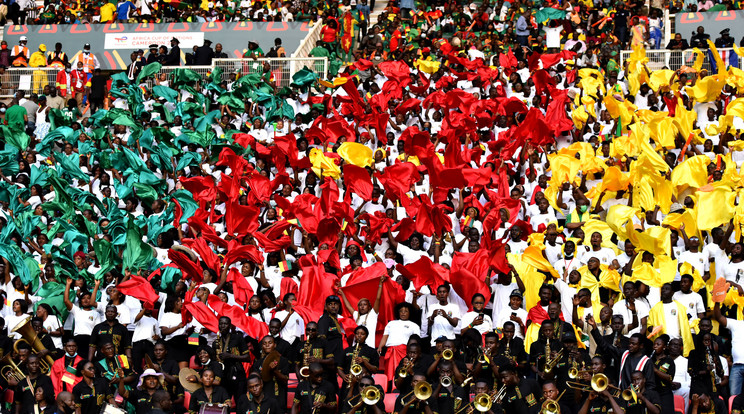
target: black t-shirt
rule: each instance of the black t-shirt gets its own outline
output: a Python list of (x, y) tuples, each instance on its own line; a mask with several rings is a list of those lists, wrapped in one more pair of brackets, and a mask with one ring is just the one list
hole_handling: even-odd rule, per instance
[(235, 414), (248, 414), (279, 413), (284, 412), (284, 407), (281, 406), (277, 400), (270, 395), (264, 394), (263, 400), (259, 403), (256, 402), (252, 395), (248, 394), (242, 394), (237, 400)]
[(151, 400), (152, 400), (152, 396), (147, 391), (136, 389), (131, 389), (129, 393), (128, 401), (135, 407), (137, 413), (146, 413), (150, 412), (153, 408)]
[[(626, 414), (646, 414), (649, 412), (647, 407), (640, 397), (635, 401), (633, 400), (625, 401), (624, 408)], [(657, 392), (652, 390), (645, 390), (643, 394), (652, 404), (656, 406), (661, 410), (661, 400)]]
[[(363, 403), (359, 406), (361, 399), (360, 393), (363, 388), (358, 386), (350, 399), (345, 399), (343, 400), (339, 409), (339, 413), (349, 413), (352, 407), (359, 405), (356, 410), (351, 413), (355, 414), (364, 414), (373, 412), (368, 405)], [(376, 384), (375, 386), (380, 393), (380, 400), (374, 405), (384, 413), (385, 411), (384, 395), (385, 395), (381, 386)]]
[(216, 404), (230, 404), (231, 397), (223, 387), (219, 386), (214, 386), (211, 396), (207, 396), (207, 395), (203, 388), (196, 390), (191, 396), (189, 407), (189, 413), (197, 413), (203, 404), (209, 403)]
[[(370, 365), (374, 366), (379, 368), (379, 355), (376, 350), (369, 346), (365, 344), (360, 344), (359, 347), (358, 356), (363, 358), (368, 361)], [(343, 363), (341, 366), (344, 371), (348, 374), (350, 372), (350, 368), (353, 363), (352, 358), (356, 349), (356, 345), (345, 349), (344, 352)]]
[(402, 399), (405, 395), (408, 408), (407, 413), (412, 414), (422, 414), (426, 412), (424, 407), (428, 406), (433, 413), (439, 413), (438, 398), (434, 395), (425, 401), (416, 400), (413, 395), (406, 396), (405, 394), (401, 393), (396, 400), (394, 412), (399, 413), (404, 407)]
[(296, 389), (293, 404), (299, 404), (300, 408), (299, 413), (309, 413), (313, 412), (313, 405), (316, 397), (323, 401), (325, 403), (334, 405), (334, 409), (326, 409), (322, 408), (314, 411), (317, 414), (330, 414), (335, 413), (336, 397), (335, 388), (329, 382), (324, 380), (323, 382), (315, 387), (313, 387), (309, 380), (300, 382)]
[[(272, 396), (279, 401), (287, 401), (287, 384), (279, 383), (273, 375), (271, 381), (264, 382), (264, 394)], [(288, 376), (290, 371), (289, 361), (281, 355), (277, 368), (283, 375)], [(263, 370), (263, 365), (266, 357), (261, 357), (255, 361), (252, 367), (252, 371), (260, 374)]]
[[(663, 373), (670, 375), (673, 379), (675, 375), (676, 371), (676, 367), (674, 363), (674, 360), (667, 356), (660, 359), (654, 359), (654, 365), (656, 369)], [(657, 391), (659, 395), (668, 394), (673, 392), (672, 387), (672, 383), (663, 380), (656, 375), (656, 386), (655, 390)]]
[(164, 383), (164, 389), (170, 393), (174, 398), (184, 395), (184, 390), (177, 378), (180, 371), (180, 369), (177, 362), (173, 360), (169, 359), (164, 360), (159, 362), (158, 361), (154, 361), (155, 364), (160, 365), (160, 372), (170, 375), (176, 378), (176, 384), (171, 384), (166, 381)]
[(343, 328), (338, 320), (333, 318), (325, 312), (318, 321), (318, 337), (326, 339), (326, 349), (325, 349), (327, 356), (335, 358), (338, 365), (342, 362), (343, 346), (343, 337), (344, 333)]
[(742, 414), (743, 411), (744, 413), (744, 393), (743, 393), (736, 396), (733, 401), (731, 409), (731, 414)]
[(39, 374), (37, 378), (20, 381), (18, 385), (15, 387), (14, 398), (14, 402), (20, 405), (22, 414), (34, 414), (34, 406), (36, 402), (35, 397), (35, 390), (40, 387), (44, 389), (44, 395), (54, 395), (54, 388), (51, 379), (47, 376), (43, 374)]
[(529, 379), (521, 379), (520, 384), (516, 387), (511, 387), (507, 388), (505, 397), (502, 402), (502, 407), (504, 411), (513, 414), (537, 414), (541, 409), (540, 399), (542, 396), (542, 390), (536, 380), (527, 378)]
[(106, 343), (111, 342), (114, 347), (114, 353), (118, 355), (120, 354), (124, 354), (126, 349), (131, 349), (131, 335), (125, 326), (116, 321), (112, 327), (108, 322), (104, 321), (93, 328), (90, 340), (90, 346), (99, 350)]
[[(452, 384), (451, 389), (452, 390), (441, 387), (435, 396), (437, 401), (438, 414), (453, 414), (468, 403), (468, 394), (465, 389), (458, 385)], [(435, 390), (439, 386), (434, 386)]]
[(98, 414), (103, 404), (114, 397), (107, 383), (104, 379), (98, 377), (93, 379), (93, 387), (88, 386), (86, 382), (82, 381), (75, 386), (72, 391), (77, 408), (80, 407), (80, 414)]
[[(225, 338), (219, 337), (214, 341), (213, 346), (217, 358), (220, 358), (220, 354), (224, 352), (240, 356), (247, 355), (249, 350), (241, 334), (233, 332)], [(236, 381), (240, 379), (245, 380), (245, 371), (242, 362), (230, 359), (230, 360), (223, 361), (224, 365), (224, 370), (225, 380), (232, 381)]]
[(215, 376), (215, 380), (220, 378), (220, 383), (224, 377), (223, 369), (221, 364), (214, 360), (209, 360), (206, 365), (198, 365), (195, 369), (200, 376), (204, 370), (209, 369), (213, 372)]

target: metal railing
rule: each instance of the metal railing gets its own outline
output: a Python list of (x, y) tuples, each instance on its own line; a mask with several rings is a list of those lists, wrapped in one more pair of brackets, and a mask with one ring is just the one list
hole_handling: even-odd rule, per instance
[[(735, 54), (733, 48), (717, 48), (718, 52), (725, 66), (734, 66), (740, 69), (742, 68), (742, 58)], [(686, 66), (693, 66), (696, 58), (696, 55), (692, 49), (682, 51), (683, 61)], [(711, 55), (706, 48), (701, 50), (704, 56), (703, 61), (702, 69), (711, 70)]]
[(23, 68), (10, 68), (0, 75), (0, 98), (11, 98), (16, 91), (23, 91), (27, 93), (42, 93), (44, 86), (49, 85), (55, 86), (56, 82), (56, 76), (60, 69), (47, 67), (41, 68), (21, 67)]
[(306, 67), (313, 71), (322, 79), (326, 79), (328, 75), (329, 63), (328, 59), (324, 57), (293, 57), (289, 58), (269, 58), (247, 59), (217, 59), (213, 60), (213, 66), (223, 68), (223, 76), (229, 76), (239, 71), (243, 75), (255, 73), (263, 74), (265, 63), (269, 65), (275, 85), (279, 87), (289, 86), (292, 81), (292, 76), (299, 71)]
[(303, 40), (301, 41), (300, 45), (297, 50), (290, 56), (294, 58), (299, 58), (308, 57), (311, 50), (316, 46), (317, 42), (320, 38), (320, 32), (323, 24), (319, 21), (310, 23), (315, 25), (313, 26)]
[[(650, 70), (667, 69), (676, 70), (684, 66), (692, 67), (696, 59), (696, 55), (693, 49), (687, 49), (685, 50), (646, 50), (646, 55), (649, 60), (647, 66)], [(734, 66), (739, 68), (743, 68), (744, 58), (737, 56), (732, 48), (719, 48), (718, 52), (726, 66)], [(702, 69), (711, 70), (711, 56), (707, 49), (702, 49), (703, 57), (703, 62)], [(627, 50), (621, 51), (621, 66), (628, 59), (632, 51)]]

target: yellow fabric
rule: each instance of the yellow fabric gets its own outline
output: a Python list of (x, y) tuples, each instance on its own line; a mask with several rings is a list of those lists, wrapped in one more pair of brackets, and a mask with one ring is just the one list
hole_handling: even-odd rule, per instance
[(685, 229), (685, 233), (689, 236), (687, 237), (700, 236), (697, 226), (697, 222), (695, 210), (686, 210), (682, 213), (671, 213), (665, 217), (665, 218), (662, 222), (662, 226), (666, 225), (671, 228), (679, 230), (684, 223)]
[(694, 100), (698, 102), (710, 102), (715, 101), (720, 94), (722, 89), (726, 82), (725, 76), (713, 75), (715, 76), (708, 76), (698, 81), (693, 87), (687, 86), (685, 89), (686, 93)]
[(374, 164), (373, 153), (372, 149), (362, 144), (354, 142), (343, 142), (336, 152), (348, 163), (364, 168)]
[(671, 254), (670, 229), (659, 226), (654, 226), (649, 228), (642, 232), (633, 229), (632, 222), (629, 221), (626, 225), (626, 231), (628, 238), (636, 248), (636, 251), (647, 251), (655, 255), (667, 255)]
[(727, 74), (726, 69), (727, 65), (723, 61), (713, 41), (708, 38), (707, 42), (710, 53), (713, 57), (716, 63), (719, 75), (724, 76)]
[(686, 141), (692, 131), (692, 127), (694, 123), (697, 119), (697, 113), (694, 109), (689, 111), (685, 108), (682, 102), (681, 98), (677, 98), (678, 103), (675, 111), (675, 115), (673, 121), (679, 132)]
[[(676, 315), (678, 319), (680, 334), (682, 337), (684, 349), (683, 354), (686, 358), (688, 356), (690, 351), (694, 349), (694, 345), (692, 337), (685, 307), (677, 301), (673, 301), (677, 306)], [(664, 309), (664, 304), (659, 302), (651, 308), (647, 321), (647, 326), (663, 326), (660, 332), (650, 339), (655, 340), (659, 335), (667, 333)]]
[(703, 53), (698, 49), (700, 48), (694, 48), (693, 51), (694, 52), (696, 56), (695, 61), (693, 64), (693, 70), (694, 68), (696, 72), (699, 72), (702, 68), (702, 66), (704, 62), (705, 57)]
[(608, 210), (605, 221), (608, 225), (618, 236), (622, 240), (628, 239), (628, 234), (626, 230), (626, 223), (630, 222), (632, 227), (632, 222), (631, 220), (633, 216), (638, 216), (640, 212), (640, 209), (621, 204), (613, 206)]
[(734, 201), (736, 194), (727, 187), (717, 187), (707, 191), (697, 190), (698, 201), (695, 205), (698, 229), (702, 230), (710, 230), (720, 225), (729, 221), (734, 215)]
[(508, 262), (512, 265), (520, 276), (525, 286), (524, 299), (525, 308), (529, 309), (539, 302), (539, 288), (543, 283), (545, 279), (545, 276), (530, 265), (522, 260), (520, 256), (512, 253), (508, 253), (507, 258)]
[(312, 148), (309, 155), (313, 170), (317, 176), (321, 177), (321, 172), (323, 177), (330, 177), (336, 180), (340, 178), (341, 172), (339, 166), (335, 163), (333, 158), (327, 157), (319, 148)]
[(657, 70), (652, 73), (650, 79), (649, 86), (652, 90), (657, 91), (662, 87), (669, 86), (671, 78), (674, 74), (674, 71), (670, 70)]
[(612, 191), (616, 192), (622, 190), (627, 190), (630, 178), (628, 173), (622, 172), (619, 168), (615, 166), (611, 166), (606, 169), (600, 188), (601, 191)]
[(586, 288), (590, 290), (593, 303), (600, 303), (600, 295), (599, 291), (600, 287), (609, 289), (617, 292), (619, 289), (620, 274), (615, 270), (611, 270), (605, 265), (600, 264), (600, 270), (599, 281), (588, 269), (586, 265), (578, 269), (581, 276), (580, 288)]
[(663, 117), (665, 118), (652, 120), (649, 124), (649, 128), (651, 133), (651, 137), (657, 144), (657, 145), (666, 149), (675, 149), (675, 138), (678, 132), (678, 129), (674, 122), (674, 118)]
[(436, 61), (417, 59), (413, 65), (419, 70), (425, 73), (432, 74), (438, 72), (440, 67), (440, 62)]
[(567, 154), (549, 154), (548, 158), (552, 172), (552, 176), (551, 180), (555, 180), (556, 183), (573, 182), (581, 182), (578, 173), (581, 167), (581, 161)]
[(707, 184), (708, 180), (707, 166), (711, 161), (709, 157), (705, 155), (698, 155), (685, 160), (674, 168), (671, 175), (671, 180), (679, 193), (690, 187), (699, 188)]
[(637, 107), (628, 101), (618, 99), (614, 96), (605, 96), (604, 101), (606, 108), (612, 118), (616, 119), (620, 118), (623, 127), (629, 125), (633, 119), (633, 115)]
[(537, 270), (549, 273), (555, 278), (561, 277), (548, 260), (543, 255), (544, 246), (537, 246), (533, 245), (526, 248), (522, 255), (522, 262), (527, 264), (537, 269)]
[(693, 280), (692, 291), (697, 292), (702, 288), (706, 286), (706, 284), (699, 272), (690, 264), (686, 262), (682, 262), (680, 266), (679, 271), (680, 275), (688, 274), (692, 276)]

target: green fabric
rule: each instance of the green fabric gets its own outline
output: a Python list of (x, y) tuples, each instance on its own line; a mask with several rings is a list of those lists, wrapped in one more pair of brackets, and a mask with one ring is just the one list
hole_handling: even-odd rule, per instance
[[(65, 284), (52, 281), (45, 284), (37, 291), (36, 295), (44, 298), (34, 304), (34, 310), (35, 312), (40, 304), (44, 303), (50, 306), (55, 311), (62, 325), (70, 313), (64, 303), (64, 298)], [(75, 293), (71, 288), (68, 299), (72, 301), (75, 296)]]
[(300, 70), (293, 75), (292, 80), (291, 86), (304, 87), (310, 85), (315, 82), (318, 77), (311, 69), (305, 67)]
[[(26, 128), (26, 121), (24, 120), (24, 116), (27, 116), (27, 110), (22, 106), (18, 105), (14, 105), (7, 108), (5, 118), (8, 127), (14, 131), (24, 131)], [(22, 150), (26, 150), (23, 147)]]
[(176, 103), (178, 96), (178, 92), (171, 88), (161, 85), (155, 85), (152, 89), (152, 93), (157, 97), (161, 97), (165, 98), (169, 102)]
[(552, 8), (542, 8), (536, 12), (535, 17), (536, 22), (543, 24), (550, 20), (565, 19), (566, 15), (566, 11)]
[(162, 67), (162, 64), (158, 62), (153, 62), (143, 67), (136, 79), (136, 83), (141, 83), (141, 80), (159, 73)]
[(128, 269), (134, 273), (140, 269), (148, 270), (153, 257), (153, 250), (151, 246), (142, 241), (142, 235), (139, 228), (136, 227), (134, 219), (130, 215), (128, 222), (126, 237), (126, 243), (122, 258), (122, 263), (123, 269)]
[(180, 206), (182, 210), (182, 216), (178, 224), (183, 224), (187, 223), (187, 220), (193, 216), (199, 207), (198, 203), (194, 199), (192, 193), (184, 189), (174, 191), (169, 200), (177, 201)]
[(2, 132), (4, 138), (8, 144), (12, 145), (17, 148), (21, 151), (25, 151), (29, 146), (30, 141), (30, 137), (24, 132), (25, 128), (18, 130), (11, 129), (9, 126), (1, 126), (0, 129)]

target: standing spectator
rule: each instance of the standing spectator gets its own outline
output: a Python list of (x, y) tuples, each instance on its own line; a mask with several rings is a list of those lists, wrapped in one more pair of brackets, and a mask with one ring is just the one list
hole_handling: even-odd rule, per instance
[(104, 5), (100, 7), (100, 23), (106, 23), (113, 22), (115, 15), (117, 12), (117, 7), (113, 2), (107, 1)]
[(198, 47), (194, 53), (194, 65), (211, 65), (214, 53), (211, 47), (211, 41), (206, 39), (205, 38), (204, 43), (201, 47)]
[[(40, 44), (38, 50), (31, 55), (29, 62), (29, 67), (47, 67), (47, 60), (45, 56), (46, 50), (47, 50), (45, 44)], [(47, 72), (40, 70), (34, 70), (33, 75), (33, 85), (32, 90), (35, 92), (41, 92), (43, 87), (43, 86), (47, 84)]]
[[(59, 96), (57, 87), (50, 85), (50, 89), (49, 94), (47, 97), (47, 106), (52, 109), (62, 109), (65, 105), (65, 100), (63, 97)], [(65, 79), (67, 74), (65, 70), (62, 70), (64, 73)], [(67, 86), (69, 85), (64, 85)]]
[[(165, 66), (180, 66), (181, 58), (180, 53), (179, 40), (175, 37), (170, 40), (171, 48), (167, 55), (163, 64)], [(161, 47), (161, 52), (162, 54), (163, 47)]]
[(91, 114), (95, 113), (98, 110), (103, 108), (104, 100), (107, 93), (107, 86), (108, 76), (101, 73), (101, 69), (95, 69), (94, 75), (91, 79), (91, 84), (90, 88), (89, 99), (91, 110)]
[(625, 45), (628, 41), (628, 30), (630, 14), (626, 7), (625, 3), (618, 3), (618, 8), (615, 14), (614, 19), (614, 34), (618, 39), (621, 45)]
[(19, 104), (19, 100), (23, 98), (24, 92), (19, 90), (12, 101), (12, 105), (8, 107), (5, 116), (6, 123), (11, 130), (16, 131), (25, 131), (28, 122), (27, 109)]
[[(371, 10), (370, 5), (367, 4), (367, 0), (361, 0), (359, 5), (358, 3), (355, 9), (359, 12), (360, 18), (359, 26), (360, 30), (360, 41), (367, 35), (367, 31), (369, 26), (369, 22)], [(374, 0), (372, 3), (372, 7), (374, 7)]]
[(17, 67), (27, 67), (29, 58), (29, 51), (26, 45), (28, 40), (26, 36), (21, 36), (19, 40), (19, 45), (14, 46), (11, 53), (10, 59), (12, 62), (12, 66)]
[(68, 62), (68, 58), (66, 54), (62, 50), (62, 44), (58, 42), (55, 45), (55, 50), (49, 53), (47, 57), (47, 62), (50, 67), (55, 67), (63, 70)]
[[(56, 89), (63, 102), (57, 109), (62, 109), (65, 105), (68, 98), (75, 93), (71, 89), (71, 64), (66, 62), (65, 68), (57, 72), (56, 81)], [(55, 107), (57, 106), (52, 106), (50, 103), (50, 107)]]
[(78, 110), (82, 113), (83, 111), (83, 102), (86, 95), (86, 90), (87, 76), (83, 69), (83, 62), (78, 60), (76, 69), (70, 73), (70, 98), (74, 97), (76, 101)]
[(26, 129), (32, 131), (35, 129), (36, 115), (37, 110), (39, 106), (38, 103), (38, 95), (35, 93), (31, 93), (28, 100), (25, 101), (21, 106), (26, 109), (27, 117), (27, 122)]
[(8, 48), (8, 43), (4, 40), (0, 42), (0, 66), (8, 67), (11, 66), (11, 49)]
[(522, 12), (517, 21), (516, 28), (516, 32), (517, 40), (521, 46), (528, 47), (528, 40), (530, 35), (529, 20), (529, 12), (525, 10), (526, 11)]
[(214, 53), (214, 59), (224, 59), (229, 58), (227, 54), (223, 52), (223, 47), (221, 43), (217, 43), (215, 46)]
[(127, 69), (127, 76), (130, 81), (135, 81), (141, 70), (143, 65), (143, 62), (139, 60), (137, 52), (132, 52), (130, 55), (131, 62)]
[(82, 64), (83, 71), (86, 75), (85, 84), (89, 81), (92, 76), (94, 69), (100, 68), (100, 63), (96, 56), (90, 52), (91, 46), (88, 42), (84, 46), (83, 51), (78, 54), (75, 58), (71, 64), (73, 68), (77, 68)]
[(116, 9), (116, 17), (117, 21), (121, 23), (125, 23), (129, 22), (131, 12), (137, 13), (135, 4), (128, 0), (119, 0)]
[(149, 51), (148, 55), (146, 59), (146, 64), (148, 64), (153, 63), (158, 61), (158, 45), (156, 44), (150, 44), (149, 47)]

